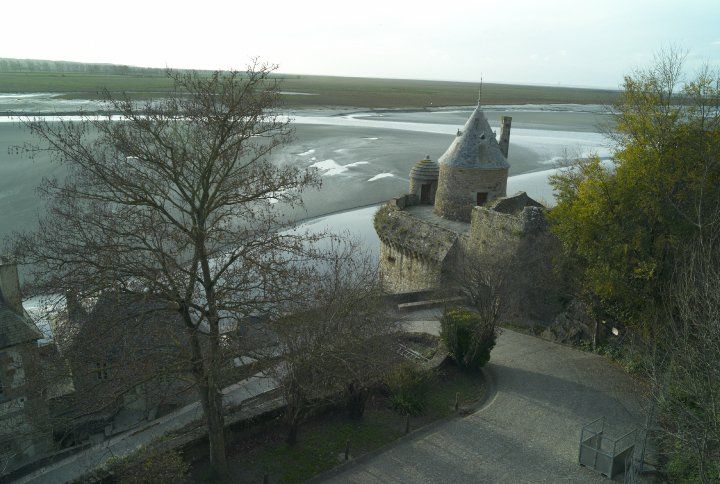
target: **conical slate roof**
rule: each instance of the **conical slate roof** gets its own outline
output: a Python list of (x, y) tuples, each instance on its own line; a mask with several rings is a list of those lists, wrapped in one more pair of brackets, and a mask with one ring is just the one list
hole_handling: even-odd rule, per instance
[(494, 134), (479, 104), (445, 153), (441, 156), (438, 162), (443, 165), (466, 168), (486, 168), (491, 169), (508, 168), (509, 164), (503, 155)]
[(410, 176), (412, 179), (423, 180), (437, 180), (439, 176), (439, 165), (430, 159), (429, 155), (426, 155), (425, 159), (418, 161), (412, 168), (410, 172)]

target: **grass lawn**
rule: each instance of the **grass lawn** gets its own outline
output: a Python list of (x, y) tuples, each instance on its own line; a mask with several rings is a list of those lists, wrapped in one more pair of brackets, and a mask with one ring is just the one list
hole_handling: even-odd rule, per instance
[[(283, 99), (287, 107), (309, 107), (336, 106), (374, 108), (420, 108), (446, 106), (472, 105), (477, 101), (479, 83), (416, 80), (341, 77), (279, 74), (275, 78), (282, 80), (282, 91), (303, 93), (311, 95), (284, 95)], [(164, 76), (141, 74), (128, 74), (124, 75), (48, 72), (0, 72), (0, 92), (13, 93), (58, 93), (65, 99), (97, 99), (100, 91), (107, 89), (114, 93), (127, 92), (132, 98), (143, 99), (161, 96), (172, 91), (172, 82)], [(485, 83), (483, 87), (483, 104), (610, 103), (619, 95), (617, 91), (594, 89)]]
[[(268, 474), (271, 482), (296, 482), (303, 481), (340, 464), (347, 440), (351, 443), (351, 457), (355, 458), (393, 442), (404, 434), (405, 418), (391, 409), (387, 397), (378, 394), (370, 398), (363, 421), (353, 421), (339, 411), (330, 411), (318, 416), (301, 426), (298, 445), (290, 447), (285, 444), (285, 428), (281, 421), (273, 420), (233, 434), (228, 450), (228, 460), (233, 482), (262, 482), (264, 475)], [(427, 398), (425, 410), (421, 415), (411, 417), (411, 431), (453, 414), (456, 393), (460, 394), (461, 405), (466, 406), (481, 399), (485, 390), (481, 374), (462, 371), (450, 363), (444, 363), (438, 370)], [(193, 461), (190, 479), (194, 482), (209, 482), (207, 460), (203, 457)], [(187, 457), (192, 458), (188, 452)]]

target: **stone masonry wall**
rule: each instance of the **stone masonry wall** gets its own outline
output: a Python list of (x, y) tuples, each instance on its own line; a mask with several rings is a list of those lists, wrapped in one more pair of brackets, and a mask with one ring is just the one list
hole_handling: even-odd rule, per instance
[(506, 271), (505, 280), (505, 317), (520, 324), (530, 321), (550, 321), (560, 308), (560, 301), (557, 294), (558, 284), (553, 267), (553, 258), (560, 249), (557, 241), (548, 229), (543, 208), (531, 206), (516, 214), (505, 214), (481, 207), (473, 208), (471, 230), (459, 239), (459, 257), (448, 262), (453, 271), (469, 257), (479, 257), (487, 262), (487, 267), (492, 270)]
[(536, 207), (526, 207), (518, 214), (508, 214), (499, 212), (481, 207), (477, 207), (472, 210), (472, 218), (468, 238), (475, 244), (481, 244), (488, 241), (502, 239), (508, 240), (527, 236), (547, 230), (547, 222), (542, 208)]
[(441, 268), (440, 264), (429, 259), (420, 257), (409, 251), (403, 250), (381, 242), (379, 269), (381, 281), (385, 291), (395, 293), (425, 290), (434, 288), (439, 284), (441, 275)]
[(28, 343), (7, 348), (0, 350), (0, 368), (2, 372), (3, 396), (0, 400), (0, 468), (8, 472), (42, 456), (51, 450), (52, 444), (49, 422), (48, 408), (41, 392), (43, 387), (38, 366), (37, 344), (33, 341)]
[(484, 169), (451, 167), (441, 164), (438, 188), (435, 200), (435, 213), (446, 218), (470, 222), (472, 209), (476, 204), (476, 192), (488, 192), (487, 202), (489, 202), (496, 198), (506, 196), (508, 169)]

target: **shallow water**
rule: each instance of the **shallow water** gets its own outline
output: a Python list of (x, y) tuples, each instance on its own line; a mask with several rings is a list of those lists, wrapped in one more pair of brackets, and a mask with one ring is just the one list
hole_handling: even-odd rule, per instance
[[(292, 211), (278, 204), (278, 208), (300, 219), (382, 202), (405, 192), (409, 183), (408, 174), (413, 164), (427, 154), (436, 161), (449, 145), (458, 128), (462, 127), (472, 108), (467, 107), (432, 111), (401, 111), (347, 112), (327, 110), (304, 111), (293, 114), (296, 140), (273, 153), (273, 160), (278, 163), (317, 168), (323, 179), (323, 189), (304, 193), (305, 208)], [(567, 151), (574, 154), (598, 153), (602, 158), (610, 156), (610, 144), (597, 127), (604, 120), (601, 108), (555, 105), (543, 108), (536, 106), (487, 107), (486, 114), (492, 126), (497, 128), (503, 115), (513, 115), (509, 161), (511, 166), (508, 192), (512, 193), (522, 186), (532, 196), (549, 202), (553, 198), (546, 182), (547, 175), (539, 173), (548, 170)], [(0, 238), (18, 230), (33, 229), (44, 206), (34, 190), (44, 176), (62, 176), (63, 172), (46, 154), (31, 160), (11, 148), (33, 140), (23, 128), (6, 117), (0, 119), (0, 141)], [(13, 102), (22, 104), (38, 99), (50, 104), (51, 98), (14, 96)], [(60, 101), (55, 107), (65, 107)]]

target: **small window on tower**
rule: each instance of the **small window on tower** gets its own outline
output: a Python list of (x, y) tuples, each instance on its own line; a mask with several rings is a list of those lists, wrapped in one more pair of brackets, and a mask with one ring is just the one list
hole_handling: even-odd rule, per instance
[(478, 192), (477, 195), (476, 206), (480, 206), (484, 205), (487, 201), (487, 192)]

